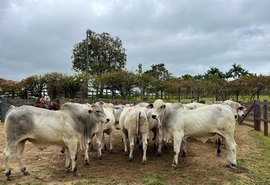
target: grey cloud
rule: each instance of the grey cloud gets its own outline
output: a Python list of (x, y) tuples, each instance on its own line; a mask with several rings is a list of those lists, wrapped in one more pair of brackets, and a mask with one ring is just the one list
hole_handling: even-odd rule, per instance
[(238, 63), (252, 72), (269, 74), (270, 32), (270, 1), (262, 0), (258, 3), (252, 0), (226, 1), (204, 1), (196, 0), (191, 2), (187, 0), (177, 1), (166, 1), (158, 0), (148, 1), (140, 0), (136, 1), (128, 0), (107, 1), (103, 0), (89, 1), (85, 0), (71, 1), (54, 1), (8, 0), (0, 2), (0, 77), (19, 80), (33, 74), (56, 71), (66, 73), (73, 73), (71, 61), (72, 49), (74, 45), (84, 39), (86, 29), (91, 29), (97, 33), (108, 32), (113, 36), (117, 36), (122, 40), (128, 56), (127, 68), (133, 71), (137, 69), (138, 63), (142, 63), (145, 70), (149, 69), (152, 64), (164, 63), (170, 72), (177, 76), (188, 73), (193, 74), (201, 74), (214, 65), (224, 71), (228, 70), (233, 63)]

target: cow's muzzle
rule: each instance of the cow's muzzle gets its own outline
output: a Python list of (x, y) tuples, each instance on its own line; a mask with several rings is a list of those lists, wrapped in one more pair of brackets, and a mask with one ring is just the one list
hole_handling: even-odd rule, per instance
[(106, 124), (107, 123), (111, 120), (107, 118), (106, 120)]

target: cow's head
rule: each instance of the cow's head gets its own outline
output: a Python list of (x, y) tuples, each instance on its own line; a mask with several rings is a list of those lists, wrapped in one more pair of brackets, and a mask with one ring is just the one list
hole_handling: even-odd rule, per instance
[(166, 108), (166, 106), (164, 102), (162, 101), (164, 100), (158, 99), (154, 102), (153, 106), (154, 110), (159, 114), (160, 112)]
[(102, 107), (98, 105), (95, 104), (91, 106), (88, 110), (88, 114), (90, 115), (92, 120), (99, 123), (106, 123), (110, 121), (110, 120), (105, 113)]
[(247, 110), (243, 105), (242, 107), (239, 103), (240, 106), (237, 108), (237, 112), (238, 116), (244, 116), (245, 114), (246, 109)]

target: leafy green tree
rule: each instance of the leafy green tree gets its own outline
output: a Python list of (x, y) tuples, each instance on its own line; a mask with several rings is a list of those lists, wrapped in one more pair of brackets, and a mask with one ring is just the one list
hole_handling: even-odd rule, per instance
[(249, 71), (248, 73), (248, 70), (243, 69), (241, 66), (242, 65), (237, 65), (235, 62), (232, 66), (232, 67), (226, 74), (226, 78), (230, 78), (233, 77), (231, 78), (237, 79), (243, 76), (250, 75)]
[(64, 86), (65, 78), (66, 76), (64, 74), (56, 72), (51, 72), (53, 73), (48, 73), (44, 75), (45, 80), (47, 85), (48, 95), (53, 99), (61, 97), (64, 95)]
[(87, 87), (88, 89), (87, 83), (89, 79), (89, 78), (88, 74), (84, 73), (78, 73), (78, 74), (66, 76), (64, 77), (63, 88), (64, 93), (66, 98), (74, 98), (77, 92), (81, 90), (82, 91), (86, 93)]
[[(122, 41), (117, 37), (112, 37), (110, 34), (106, 33), (97, 34), (97, 33), (91, 31), (89, 38), (89, 45), (87, 39), (84, 39), (83, 41), (76, 44), (73, 49), (72, 61), (73, 65), (73, 69), (78, 72), (87, 72), (94, 76), (96, 75), (114, 71), (115, 70), (124, 69), (126, 62), (126, 58), (125, 49), (123, 48)], [(88, 64), (87, 57), (87, 52), (89, 57), (89, 62)]]
[(158, 99), (158, 92), (160, 92), (161, 96), (162, 99), (165, 88), (163, 81), (171, 77), (173, 75), (164, 67), (166, 66), (162, 63), (160, 64), (152, 65), (150, 70), (145, 71), (145, 73), (149, 75), (154, 77), (155, 79), (155, 84), (154, 82), (155, 88), (156, 99), (157, 97)]
[(20, 89), (19, 83), (15, 81), (3, 79), (4, 78), (0, 78), (0, 93), (3, 94), (9, 95), (13, 98), (14, 98), (16, 93), (18, 93), (18, 92)]
[(20, 82), (21, 90), (21, 97), (26, 98), (28, 98), (28, 94), (29, 95), (37, 97), (41, 97), (42, 95), (42, 93), (46, 87), (47, 84), (45, 79), (44, 76), (45, 75), (35, 75), (28, 77)]
[(145, 73), (146, 73), (154, 77), (158, 80), (164, 80), (172, 76), (172, 74), (166, 69), (164, 64), (162, 63), (160, 64), (152, 65), (150, 70), (145, 71)]
[(204, 76), (205, 76), (206, 79), (209, 75), (210, 76), (214, 75), (222, 79), (226, 78), (225, 77), (225, 74), (218, 69), (217, 67), (210, 67), (209, 71), (208, 69), (207, 71)]
[(207, 91), (213, 95), (215, 96), (216, 101), (223, 100), (224, 98), (224, 92), (225, 88), (224, 88), (226, 84), (226, 80), (223, 78), (222, 78), (217, 74), (208, 74), (207, 76), (206, 74), (205, 80), (208, 84), (208, 88)]
[(129, 96), (132, 90), (135, 86), (137, 82), (137, 78), (135, 74), (134, 73), (123, 70), (119, 70), (117, 71), (113, 71), (112, 73), (108, 73), (100, 75), (98, 75), (94, 82), (95, 84), (97, 83), (102, 85), (107, 88), (111, 90), (113, 98), (114, 101), (114, 99), (116, 90), (117, 92), (118, 90), (123, 100), (125, 100), (127, 96)]

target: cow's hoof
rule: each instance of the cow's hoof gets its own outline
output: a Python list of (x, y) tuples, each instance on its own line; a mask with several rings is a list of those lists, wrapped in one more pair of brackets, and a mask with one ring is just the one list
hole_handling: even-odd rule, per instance
[(171, 168), (171, 170), (175, 170), (176, 168), (177, 167), (172, 165)]
[(102, 156), (98, 156), (98, 160), (101, 160), (102, 158)]
[(101, 151), (102, 154), (105, 154), (105, 150), (103, 148)]
[(177, 165), (176, 164), (174, 161), (171, 166), (171, 169), (174, 170), (175, 170)]
[(64, 154), (65, 152), (65, 148), (63, 148), (60, 150), (61, 154)]
[(11, 171), (10, 170), (5, 174), (7, 178), (7, 181), (12, 181)]
[(128, 156), (128, 152), (126, 152), (128, 151), (124, 152), (124, 156)]
[(231, 169), (236, 169), (238, 167), (236, 165), (232, 163), (230, 163), (226, 164), (227, 167)]
[(142, 165), (144, 165), (148, 162), (145, 160), (143, 162), (142, 160)]
[(13, 180), (12, 176), (7, 176), (7, 181), (12, 181)]
[(130, 158), (128, 160), (130, 161), (128, 162), (132, 162), (133, 158), (128, 157)]
[(80, 177), (80, 174), (77, 170), (75, 173), (74, 171), (74, 176), (79, 177)]
[(158, 152), (157, 151), (156, 156), (161, 156), (161, 154), (162, 153)]
[(90, 165), (89, 161), (86, 160), (85, 163), (85, 165)]
[(25, 176), (30, 175), (30, 174), (26, 169), (25, 167), (21, 169), (21, 173), (22, 171)]
[(113, 149), (111, 149), (110, 148), (109, 153), (113, 153)]
[(24, 176), (27, 176), (31, 174), (26, 170), (24, 171), (23, 172)]
[(66, 173), (70, 173), (71, 171), (71, 169), (70, 168), (66, 168)]
[(182, 157), (186, 157), (186, 152), (183, 152), (182, 155)]

